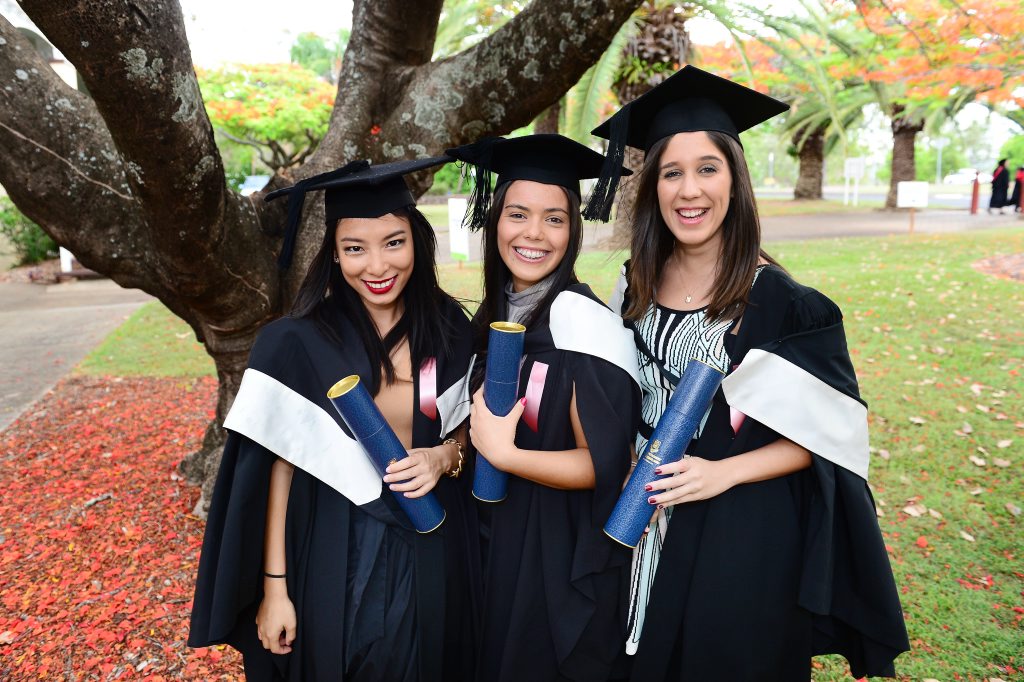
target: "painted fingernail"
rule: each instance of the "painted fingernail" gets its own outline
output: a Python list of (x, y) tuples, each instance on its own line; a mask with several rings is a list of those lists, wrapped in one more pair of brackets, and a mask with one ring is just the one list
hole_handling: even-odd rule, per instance
[(525, 406), (527, 403), (527, 398), (525, 397), (523, 397), (520, 402), (521, 405)]
[(661, 468), (657, 468), (653, 471), (657, 475), (661, 475), (662, 471)]
[(659, 509), (659, 510), (664, 508), (664, 506), (663, 504), (659, 504), (658, 506), (657, 504), (657, 509)]
[(651, 491), (653, 490), (653, 486), (649, 484), (648, 484), (646, 485), (645, 486), (645, 491)]
[(653, 497), (649, 497), (648, 500), (649, 504), (655, 504), (656, 502), (656, 497), (652, 496)]

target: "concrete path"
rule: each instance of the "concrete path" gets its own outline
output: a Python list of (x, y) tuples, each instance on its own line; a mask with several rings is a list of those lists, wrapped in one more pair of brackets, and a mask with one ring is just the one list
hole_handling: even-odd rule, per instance
[(3, 354), (0, 363), (0, 432), (77, 364), (110, 332), (122, 323), (133, 310), (152, 298), (140, 291), (123, 289), (110, 280), (93, 280), (50, 285), (8, 282), (0, 284), (0, 348)]

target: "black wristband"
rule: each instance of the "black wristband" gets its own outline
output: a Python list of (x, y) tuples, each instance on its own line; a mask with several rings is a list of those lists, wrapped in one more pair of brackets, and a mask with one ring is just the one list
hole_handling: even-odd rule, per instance
[(273, 574), (268, 572), (264, 572), (264, 576), (268, 578), (281, 579), (282, 579), (286, 578), (286, 574)]

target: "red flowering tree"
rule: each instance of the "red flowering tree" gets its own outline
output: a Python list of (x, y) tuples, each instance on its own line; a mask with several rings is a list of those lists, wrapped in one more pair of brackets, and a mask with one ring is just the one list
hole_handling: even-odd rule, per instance
[(335, 87), (312, 71), (297, 64), (259, 64), (255, 65), (230, 65), (215, 69), (196, 69), (207, 114), (215, 130), (234, 143), (255, 148), (262, 162), (274, 172), (300, 164), (315, 150), (326, 131), (334, 99)]

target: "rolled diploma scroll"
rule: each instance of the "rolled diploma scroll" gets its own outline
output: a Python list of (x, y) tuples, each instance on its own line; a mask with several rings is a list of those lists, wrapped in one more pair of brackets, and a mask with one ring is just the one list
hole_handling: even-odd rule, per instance
[(605, 533), (618, 542), (631, 547), (636, 547), (651, 519), (654, 507), (647, 501), (651, 493), (645, 490), (645, 485), (652, 481), (666, 478), (670, 475), (656, 476), (654, 471), (658, 466), (680, 460), (704, 416), (724, 376), (721, 371), (695, 358), (691, 358), (645, 449), (620, 496), (604, 528)]
[[(336, 383), (328, 392), (328, 397), (370, 459), (374, 467), (382, 477), (387, 473), (386, 469), (391, 463), (404, 459), (408, 453), (386, 421), (357, 375), (351, 375)], [(418, 498), (409, 498), (400, 492), (392, 492), (417, 532), (426, 533), (439, 527), (445, 518), (445, 511), (432, 492)]]
[[(484, 387), (484, 399), (489, 410), (495, 415), (506, 416), (514, 406), (518, 396), (519, 374), (524, 342), (525, 326), (510, 322), (495, 322), (490, 325)], [(486, 460), (486, 453), (477, 453), (472, 493), (477, 499), (487, 502), (499, 502), (506, 497), (508, 474), (497, 469)]]

